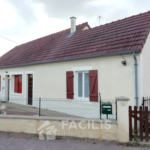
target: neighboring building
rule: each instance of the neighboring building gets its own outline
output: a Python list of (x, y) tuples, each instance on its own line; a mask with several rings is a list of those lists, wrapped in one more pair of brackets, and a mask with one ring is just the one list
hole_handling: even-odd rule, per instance
[(92, 28), (91, 29), (87, 22), (77, 26), (75, 24), (76, 18), (72, 17), (71, 20), (71, 30), (69, 29), (60, 32), (17, 46), (1, 57), (0, 62), (0, 97), (7, 101), (12, 97), (25, 98), (25, 104), (29, 104), (34, 105), (33, 98), (43, 97), (44, 98), (57, 98), (90, 101), (99, 101), (99, 93), (101, 93), (102, 99), (114, 99), (118, 96), (125, 96), (131, 99), (130, 104), (133, 105), (141, 104), (142, 96), (146, 96), (150, 95), (149, 91), (150, 89), (150, 69), (149, 65), (150, 61), (150, 38), (149, 34), (150, 28), (150, 12), (145, 13), (127, 18), (107, 24)]

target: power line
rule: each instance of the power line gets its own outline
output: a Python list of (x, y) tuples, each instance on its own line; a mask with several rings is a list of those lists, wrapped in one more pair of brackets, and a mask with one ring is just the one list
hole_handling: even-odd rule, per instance
[(5, 37), (0, 35), (0, 37), (1, 37), (7, 40), (17, 44), (18, 43), (14, 41)]

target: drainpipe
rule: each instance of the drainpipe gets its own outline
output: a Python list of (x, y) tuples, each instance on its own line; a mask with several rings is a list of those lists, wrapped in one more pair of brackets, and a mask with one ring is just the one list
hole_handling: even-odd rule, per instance
[(138, 84), (137, 71), (137, 67), (138, 63), (137, 65), (137, 60), (135, 52), (133, 52), (134, 61), (135, 73), (135, 101), (137, 108), (138, 106)]

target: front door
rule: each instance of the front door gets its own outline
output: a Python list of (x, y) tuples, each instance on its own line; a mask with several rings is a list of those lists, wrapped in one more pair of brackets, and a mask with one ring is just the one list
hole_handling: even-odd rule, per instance
[(28, 76), (28, 104), (31, 105), (32, 105), (33, 97), (33, 76), (34, 75), (30, 74)]

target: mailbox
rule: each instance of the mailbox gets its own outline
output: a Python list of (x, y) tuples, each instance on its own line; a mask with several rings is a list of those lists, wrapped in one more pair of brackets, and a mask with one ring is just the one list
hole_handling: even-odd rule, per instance
[(102, 103), (102, 114), (112, 114), (112, 104), (108, 102), (109, 103)]

